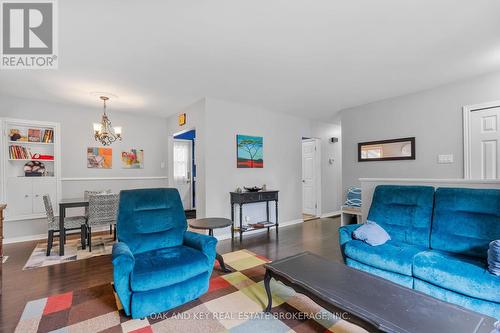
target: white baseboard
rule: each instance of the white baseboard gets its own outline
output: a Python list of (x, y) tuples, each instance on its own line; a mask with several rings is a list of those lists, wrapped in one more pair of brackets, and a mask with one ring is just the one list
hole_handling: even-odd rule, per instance
[[(281, 222), (279, 225), (280, 230), (281, 228), (289, 226), (300, 223), (304, 223), (302, 219), (298, 219), (289, 221), (285, 222)], [(219, 241), (229, 239), (231, 239), (231, 233), (229, 232), (230, 233), (226, 233), (219, 235), (215, 235), (215, 236)], [(246, 232), (245, 231), (245, 235), (251, 235), (259, 233), (266, 232), (267, 231), (266, 227), (261, 229), (254, 230)], [(235, 238), (240, 234), (235, 233)]]
[(340, 209), (339, 211), (330, 212), (322, 214), (320, 217), (323, 218), (330, 217), (339, 216), (341, 213)]
[[(47, 238), (47, 233), (43, 233), (45, 234), (30, 235), (26, 236), (14, 237), (6, 238), (3, 240), (3, 244), (7, 244), (23, 242), (29, 241), (40, 240), (46, 240)], [(109, 226), (104, 226), (100, 227), (97, 227), (93, 228), (93, 231), (96, 232), (106, 231), (109, 230)]]
[[(47, 234), (30, 235), (26, 236), (5, 238), (2, 244), (7, 244), (23, 242), (30, 241), (39, 240), (43, 240), (47, 238)], [(297, 219), (289, 221), (280, 223), (279, 228), (281, 228), (300, 223), (304, 223), (302, 219)], [(231, 233), (227, 233), (223, 234), (214, 236), (219, 240), (231, 239)], [(244, 233), (250, 235), (254, 234), (267, 231), (264, 227), (263, 229), (254, 230)], [(99, 232), (109, 230), (107, 226), (93, 228), (93, 231)], [(332, 215), (327, 215), (330, 216)]]

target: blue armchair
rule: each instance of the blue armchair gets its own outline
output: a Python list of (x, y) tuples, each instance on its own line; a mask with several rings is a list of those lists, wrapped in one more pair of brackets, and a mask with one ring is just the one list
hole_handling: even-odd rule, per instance
[(208, 290), (210, 277), (215, 261), (217, 240), (213, 237), (187, 231), (187, 223), (178, 191), (175, 189), (159, 188), (121, 191), (117, 222), (118, 242), (113, 246), (112, 255), (114, 286), (126, 314), (136, 318), (143, 318), (152, 314), (169, 310), (197, 298)]

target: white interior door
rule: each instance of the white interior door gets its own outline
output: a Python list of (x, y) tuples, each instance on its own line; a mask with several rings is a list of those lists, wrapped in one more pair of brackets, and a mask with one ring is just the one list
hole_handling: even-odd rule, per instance
[(470, 175), (472, 179), (500, 179), (500, 106), (491, 108), (475, 110), (471, 112), (470, 117)]
[(302, 140), (302, 179), (303, 209), (303, 213), (307, 214), (316, 215), (317, 201), (316, 195), (317, 191), (316, 186), (317, 186), (316, 177), (317, 177), (316, 172), (315, 159), (316, 161), (316, 141), (312, 139), (310, 140)]
[(192, 209), (192, 169), (192, 143), (190, 140), (174, 139), (173, 144), (173, 185), (178, 189), (183, 205), (184, 209)]

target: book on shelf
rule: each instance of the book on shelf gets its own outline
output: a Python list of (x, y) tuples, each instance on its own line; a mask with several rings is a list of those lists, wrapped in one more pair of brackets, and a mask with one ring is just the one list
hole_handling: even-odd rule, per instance
[(10, 147), (9, 145), (9, 158), (12, 159), (31, 159), (32, 155), (30, 149), (22, 146), (15, 145), (11, 145)]
[(45, 129), (44, 132), (42, 140), (42, 142), (47, 143), (52, 143), (53, 141), (53, 137), (54, 131), (51, 129)]

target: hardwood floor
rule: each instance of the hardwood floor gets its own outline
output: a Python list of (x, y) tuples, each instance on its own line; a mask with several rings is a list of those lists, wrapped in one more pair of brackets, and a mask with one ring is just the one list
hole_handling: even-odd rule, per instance
[[(3, 268), (3, 288), (0, 305), (0, 332), (13, 332), (15, 328), (26, 303), (31, 300), (45, 297), (52, 294), (61, 293), (111, 282), (112, 278), (112, 267), (109, 255), (57, 265), (22, 271), (23, 267), (38, 241), (36, 241), (5, 245), (4, 252), (9, 257)], [(274, 260), (298, 253), (307, 250), (321, 255), (327, 258), (342, 262), (338, 241), (338, 228), (340, 224), (340, 218), (327, 218), (308, 221), (300, 224), (280, 228), (278, 239), (274, 232), (251, 235), (246, 234), (241, 244), (237, 239), (233, 244), (229, 239), (218, 243), (218, 253), (225, 253), (245, 248)]]

